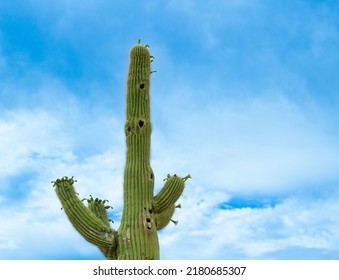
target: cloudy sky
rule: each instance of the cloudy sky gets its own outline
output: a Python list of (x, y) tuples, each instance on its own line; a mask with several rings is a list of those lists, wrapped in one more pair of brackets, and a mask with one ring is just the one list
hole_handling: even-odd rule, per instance
[(94, 196), (109, 199), (114, 208), (110, 213), (114, 229), (119, 226), (122, 208), (122, 189), (125, 154), (124, 132), (126, 80), (129, 50), (141, 38), (143, 44), (149, 44), (151, 53), (154, 57), (151, 94), (152, 121), (153, 125), (151, 162), (156, 178), (156, 192), (160, 189), (167, 174), (192, 175), (180, 200), (183, 208), (175, 212), (174, 219), (179, 221), (178, 225), (171, 224), (159, 233), (162, 259), (339, 259), (339, 53), (339, 3), (335, 1), (203, 0), (133, 1), (86, 0), (76, 1), (11, 0), (0, 1), (0, 259), (104, 259), (98, 249), (83, 239), (68, 222), (50, 182), (65, 175), (77, 178), (76, 189), (81, 197)]

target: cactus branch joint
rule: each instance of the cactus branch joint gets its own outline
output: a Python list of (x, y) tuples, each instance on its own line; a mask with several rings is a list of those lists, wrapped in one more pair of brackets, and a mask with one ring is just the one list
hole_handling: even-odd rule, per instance
[[(130, 59), (127, 82), (125, 135), (126, 139), (126, 159), (123, 185), (124, 203), (120, 227), (116, 230), (111, 228), (110, 219), (108, 219), (107, 210), (113, 207), (105, 204), (109, 201), (91, 197), (87, 199), (80, 199), (74, 188), (75, 178), (65, 176), (52, 182), (57, 195), (68, 218), (76, 230), (89, 242), (97, 246), (107, 259), (136, 260), (155, 260), (160, 259), (160, 251), (157, 231), (162, 229), (171, 222), (178, 224), (172, 218), (175, 209), (182, 207), (175, 202), (182, 196), (186, 180), (191, 176), (182, 177), (168, 175), (162, 189), (154, 196), (154, 174), (150, 164), (151, 123), (150, 116), (150, 76), (152, 72), (150, 65), (154, 58), (149, 52), (149, 46), (140, 44), (140, 39), (130, 52)], [(87, 201), (88, 206), (84, 205), (83, 201)]]

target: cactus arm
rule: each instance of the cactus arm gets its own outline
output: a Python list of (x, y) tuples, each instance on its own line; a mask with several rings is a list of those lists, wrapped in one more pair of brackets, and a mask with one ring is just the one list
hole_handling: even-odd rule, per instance
[(172, 204), (161, 212), (156, 212), (155, 214), (155, 218), (157, 230), (160, 230), (167, 226), (171, 220), (176, 226), (178, 223), (178, 222), (171, 219), (175, 211), (175, 208), (181, 208), (181, 207), (180, 203), (179, 205)]
[[(87, 199), (88, 205), (88, 209), (99, 219), (108, 227), (110, 227), (110, 221), (111, 221), (108, 217), (106, 209), (113, 208), (114, 207), (109, 206), (105, 206), (105, 202), (109, 200), (101, 200), (97, 198), (93, 200), (92, 196), (90, 199)], [(105, 255), (107, 259), (117, 259), (116, 252), (115, 248), (111, 247), (103, 246), (98, 246), (101, 252)], [(114, 235), (117, 235), (116, 231)], [(117, 236), (114, 237), (117, 238)]]
[(186, 177), (182, 178), (176, 175), (170, 176), (168, 174), (166, 180), (165, 178), (166, 183), (157, 195), (153, 197), (152, 202), (152, 206), (155, 212), (156, 222), (157, 229), (160, 230), (164, 228), (171, 221), (176, 225), (178, 222), (171, 219), (173, 215), (176, 208), (181, 208), (180, 204), (175, 207), (175, 203), (183, 193), (185, 182), (188, 178), (192, 178), (189, 173)]
[(112, 208), (114, 207), (112, 207), (104, 204), (109, 201), (107, 200), (102, 200), (97, 198), (95, 199), (94, 200), (92, 196), (90, 196), (90, 199), (84, 199), (82, 200), (87, 200), (88, 204), (88, 209), (95, 214), (95, 216), (101, 220), (106, 226), (110, 227), (110, 221), (111, 221), (108, 217), (107, 213), (107, 209)]
[(176, 175), (170, 176), (169, 174), (165, 180), (167, 180), (166, 181), (163, 187), (157, 195), (153, 197), (152, 203), (153, 207), (155, 210), (155, 212), (159, 213), (165, 210), (169, 207), (173, 207), (172, 206), (179, 198), (182, 194), (184, 189), (185, 183), (185, 182), (188, 178), (192, 178), (191, 177), (189, 173), (186, 177), (182, 178)]
[(74, 227), (86, 240), (99, 247), (100, 250), (104, 252), (105, 256), (109, 258), (114, 258), (117, 245), (116, 238), (117, 232), (109, 227), (109, 225), (101, 219), (96, 216), (91, 210), (86, 207), (78, 197), (73, 186), (74, 182), (73, 178), (64, 177), (60, 179), (57, 179), (54, 183), (56, 193), (68, 218)]
[(155, 217), (156, 224), (157, 230), (160, 230), (167, 226), (169, 223), (170, 222), (175, 210), (175, 206), (176, 205), (172, 204), (161, 212), (156, 212)]

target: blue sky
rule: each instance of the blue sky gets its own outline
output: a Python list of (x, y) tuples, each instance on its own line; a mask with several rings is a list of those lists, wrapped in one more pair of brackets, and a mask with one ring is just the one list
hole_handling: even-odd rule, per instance
[(193, 175), (180, 199), (182, 206), (173, 217), (180, 222), (177, 226), (170, 225), (159, 233), (162, 259), (339, 259), (339, 78), (339, 5), (337, 1), (281, 1), (249, 0), (201, 1), (197, 0), (141, 1), (69, 1), (16, 0), (0, 2), (0, 259), (103, 259), (98, 249), (85, 241), (70, 225), (53, 190), (51, 181), (62, 176), (76, 176), (76, 189), (82, 197), (96, 196), (110, 200), (114, 208), (110, 214), (114, 221), (113, 227), (118, 228), (122, 209), (122, 181), (125, 157), (124, 133), (126, 80), (129, 50), (141, 38), (154, 56), (151, 95), (152, 121), (153, 125), (151, 162), (156, 178), (156, 192), (160, 189), (167, 174)]

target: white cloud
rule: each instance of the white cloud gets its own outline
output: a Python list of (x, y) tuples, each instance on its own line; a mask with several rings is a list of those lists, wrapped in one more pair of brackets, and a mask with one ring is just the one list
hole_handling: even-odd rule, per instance
[[(79, 159), (77, 155), (73, 150), (72, 136), (65, 132), (60, 131), (62, 120), (55, 121), (54, 117), (47, 113), (27, 112), (20, 114), (16, 111), (15, 117), (2, 124), (2, 135), (6, 135), (0, 148), (2, 156), (1, 161), (2, 170), (1, 179), (6, 182), (8, 176), (12, 174), (12, 178), (28, 170), (36, 174), (32, 179), (26, 182), (21, 182), (13, 180), (10, 184), (2, 185), (1, 204), (0, 208), (2, 213), (0, 235), (1, 258), (27, 259), (34, 258), (57, 258), (70, 252), (69, 256), (79, 254), (86, 258), (90, 258), (96, 255), (101, 259), (101, 254), (90, 244), (84, 241), (80, 235), (73, 229), (67, 218), (60, 209), (61, 205), (50, 182), (63, 176), (75, 176), (78, 181), (75, 186), (81, 197), (89, 197), (90, 194), (94, 196), (109, 199), (116, 215), (120, 213), (122, 205), (122, 168), (124, 163), (119, 152), (107, 150)], [(10, 195), (12, 189), (17, 187), (16, 183), (25, 183), (25, 195), (27, 199), (22, 200)], [(118, 224), (116, 220), (114, 226)]]
[[(1, 169), (0, 180), (0, 204), (1, 218), (0, 235), (1, 259), (11, 258), (18, 259), (61, 258), (70, 251), (69, 257), (80, 253), (84, 258), (90, 258), (96, 255), (101, 259), (101, 253), (93, 246), (85, 241), (72, 227), (64, 213), (60, 210), (61, 206), (53, 189), (51, 181), (64, 176), (74, 176), (78, 181), (75, 186), (80, 196), (86, 198), (90, 195), (97, 197), (108, 199), (113, 207), (115, 215), (119, 215), (122, 205), (122, 170), (124, 165), (123, 122), (119, 122), (112, 116), (108, 115), (104, 108), (91, 104), (91, 108), (87, 107), (86, 102), (81, 102), (57, 82), (50, 84), (42, 77), (36, 93), (32, 93), (32, 98), (39, 100), (35, 107), (33, 101), (26, 106), (10, 108), (3, 110), (0, 116), (0, 165)], [(21, 174), (32, 174), (29, 179), (24, 182), (20, 178)], [(17, 197), (18, 185), (23, 186), (19, 189), (24, 193), (23, 197)], [(26, 94), (32, 89), (28, 88)], [(114, 226), (118, 224), (116, 220)]]
[[(92, 245), (84, 240), (71, 225), (64, 212), (52, 186), (51, 181), (65, 175), (75, 175), (78, 181), (74, 186), (82, 199), (90, 196), (109, 199), (109, 205), (113, 206), (114, 215), (118, 215), (122, 207), (122, 180), (119, 168), (115, 167), (120, 159), (113, 154), (108, 152), (87, 158), (82, 162), (74, 160), (66, 160), (62, 158), (39, 160), (35, 166), (38, 173), (37, 177), (26, 184), (27, 200), (16, 202), (16, 197), (9, 197), (5, 195), (4, 204), (0, 206), (2, 217), (0, 235), (0, 245), (5, 249), (0, 252), (0, 258), (29, 259), (41, 258), (56, 259), (66, 256), (82, 256), (82, 258), (102, 258), (101, 253)], [(115, 220), (113, 227), (119, 226), (119, 221)], [(16, 188), (14, 184), (8, 187)]]
[(163, 100), (162, 114), (168, 116), (167, 121), (163, 121), (166, 126), (166, 130), (155, 130), (154, 153), (166, 165), (188, 172), (202, 184), (225, 189), (236, 192), (258, 192), (270, 193), (289, 192), (306, 185), (322, 184), (339, 179), (337, 171), (339, 167), (339, 148), (333, 120), (326, 114), (326, 108), (310, 105), (300, 105), (279, 94), (272, 93), (272, 97), (261, 97), (257, 99), (251, 99), (235, 100), (223, 98), (200, 103), (194, 99), (194, 95), (198, 95), (197, 91), (191, 89), (187, 91), (170, 94), (172, 99)]
[[(274, 207), (260, 208), (247, 208), (224, 210), (216, 208), (216, 203), (221, 200), (219, 194), (212, 191), (207, 192), (209, 196), (205, 197), (207, 191), (201, 192), (201, 188), (195, 189), (186, 189), (182, 204), (183, 208), (174, 214), (179, 221), (178, 227), (168, 226), (161, 235), (162, 247), (162, 256), (167, 259), (262, 259), (269, 255), (279, 259), (279, 252), (295, 248), (316, 249), (329, 253), (339, 251), (338, 242), (339, 221), (331, 213), (337, 213), (339, 209), (338, 202), (338, 193), (334, 196), (316, 200), (309, 200), (302, 197), (293, 197), (285, 199)], [(292, 253), (286, 258), (299, 258)], [(199, 202), (206, 199), (208, 204)]]
[[(60, 208), (56, 209), (49, 204), (45, 204), (35, 208), (23, 207), (8, 211), (1, 209), (3, 215), (12, 213), (10, 217), (2, 220), (2, 226), (5, 232), (2, 235), (0, 231), (0, 246), (2, 249), (0, 252), (0, 259), (57, 259), (61, 256), (65, 256), (65, 252), (70, 252), (70, 256), (81, 252), (84, 258), (89, 258), (96, 253), (95, 247), (85, 241), (73, 228)], [(99, 258), (101, 254), (97, 254)], [(49, 201), (53, 204), (52, 200)]]
[(53, 157), (69, 148), (69, 144), (65, 138), (65, 133), (62, 131), (60, 123), (56, 118), (42, 111), (29, 111), (23, 112), (17, 111), (9, 114), (2, 119), (0, 125), (0, 131), (2, 136), (0, 144), (0, 148), (2, 152), (1, 166), (2, 174), (12, 174), (30, 166), (32, 163), (29, 156), (33, 153), (43, 154), (48, 157)]

